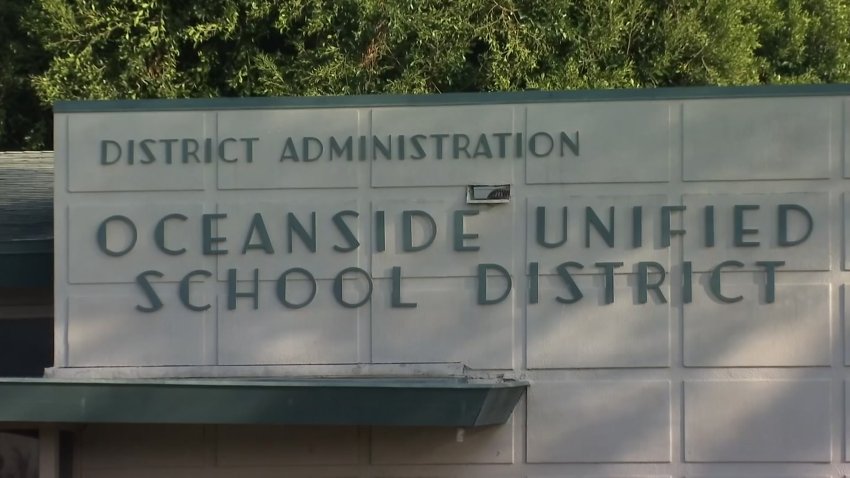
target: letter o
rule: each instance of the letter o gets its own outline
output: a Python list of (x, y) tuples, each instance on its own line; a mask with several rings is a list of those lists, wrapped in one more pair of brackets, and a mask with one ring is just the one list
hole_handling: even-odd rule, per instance
[[(339, 272), (334, 279), (333, 286), (334, 295), (336, 299), (343, 307), (350, 308), (356, 308), (362, 306), (370, 300), (373, 289), (373, 284), (371, 278), (367, 272), (360, 268), (356, 267), (349, 267)], [(346, 302), (343, 298), (343, 276), (349, 272), (357, 272), (366, 278), (368, 285), (368, 291), (360, 302), (354, 303)]]
[[(113, 215), (102, 221), (97, 230), (97, 242), (101, 251), (110, 256), (115, 257), (119, 257), (125, 255), (135, 246), (137, 239), (137, 230), (132, 220), (122, 215)], [(117, 221), (122, 222), (127, 225), (132, 233), (132, 238), (127, 246), (123, 250), (117, 251), (110, 250), (107, 246), (107, 224), (111, 221)]]
[[(300, 309), (310, 304), (315, 297), (317, 290), (317, 284), (315, 278), (308, 270), (298, 267), (287, 269), (278, 279), (277, 284), (277, 295), (280, 302), (289, 309)], [(289, 302), (286, 298), (286, 282), (287, 276), (291, 273), (300, 273), (309, 279), (312, 284), (312, 290), (308, 298), (304, 302), (297, 304)]]
[[(548, 133), (542, 132), (538, 132), (531, 136), (529, 140), (529, 148), (533, 155), (537, 157), (541, 157), (549, 155), (552, 151), (554, 147), (554, 141), (552, 137)], [(543, 136), (548, 140), (548, 149), (546, 152), (540, 153), (537, 150), (537, 144), (538, 146), (537, 138)]]

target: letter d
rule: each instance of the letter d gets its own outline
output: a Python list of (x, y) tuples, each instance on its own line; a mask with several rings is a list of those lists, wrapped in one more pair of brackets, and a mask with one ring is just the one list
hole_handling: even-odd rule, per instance
[[(813, 230), (813, 218), (807, 209), (798, 204), (780, 204), (778, 207), (778, 244), (783, 247), (788, 247), (800, 244), (809, 238)], [(790, 211), (795, 211), (799, 213), (806, 222), (806, 230), (798, 239), (789, 239), (788, 234), (789, 234), (788, 217)]]
[[(490, 305), (499, 303), (506, 299), (512, 288), (512, 280), (509, 272), (503, 267), (497, 264), (479, 264), (477, 273), (478, 287), (478, 305)], [(488, 299), (487, 294), (487, 274), (490, 269), (498, 272), (506, 279), (506, 286), (504, 291), (499, 297), (492, 299)]]
[[(103, 165), (107, 165), (116, 163), (120, 160), (121, 156), (121, 147), (119, 143), (115, 141), (109, 140), (101, 140), (101, 146), (100, 163)], [(117, 153), (112, 160), (109, 156), (110, 149), (112, 149)], [(109, 146), (114, 146), (114, 148), (108, 148)]]

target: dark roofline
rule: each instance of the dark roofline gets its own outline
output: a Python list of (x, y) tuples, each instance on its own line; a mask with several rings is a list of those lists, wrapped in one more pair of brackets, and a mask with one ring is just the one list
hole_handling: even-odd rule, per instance
[(53, 151), (26, 151), (22, 152), (0, 152), (0, 288), (11, 287), (49, 287), (52, 283), (53, 261)]
[[(25, 152), (0, 152), (0, 243), (16, 243), (24, 241), (38, 241), (53, 240), (53, 214), (54, 160), (52, 151), (27, 151)], [(0, 254), (4, 248), (0, 245)]]
[(687, 87), (595, 90), (456, 93), (409, 95), (371, 95), (288, 97), (201, 98), (187, 99), (97, 100), (59, 101), (54, 104), (54, 113), (139, 111), (261, 109), (365, 107), (394, 106), (432, 106), (567, 102), (626, 101), (780, 97), (799, 96), (850, 96), (850, 84), (820, 84), (816, 85), (767, 85), (724, 87)]

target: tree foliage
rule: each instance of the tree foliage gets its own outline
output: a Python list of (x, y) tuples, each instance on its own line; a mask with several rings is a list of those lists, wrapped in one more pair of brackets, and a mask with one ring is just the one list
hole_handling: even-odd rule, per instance
[(31, 76), (45, 71), (48, 63), (46, 55), (27, 34), (20, 21), (26, 11), (26, 3), (19, 0), (0, 0), (0, 151), (25, 147), (35, 149), (44, 147), (50, 134), (50, 121), (49, 108), (39, 101), (31, 84)]
[[(19, 25), (0, 25), (0, 40), (5, 28), (17, 34), (28, 30), (49, 59), (38, 72), (24, 66), (10, 75), (0, 75), (0, 112), (8, 110), (6, 76), (35, 91), (43, 107), (58, 99), (83, 99), (309, 95), (598, 88), (787, 83), (847, 82), (850, 77), (850, 0), (207, 0), (199, 3), (180, 0), (32, 0)], [(25, 0), (0, 0), (20, 4)]]

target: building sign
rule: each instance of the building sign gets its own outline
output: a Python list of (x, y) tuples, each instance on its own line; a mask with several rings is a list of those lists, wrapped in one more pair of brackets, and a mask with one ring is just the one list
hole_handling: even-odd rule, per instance
[[(57, 311), (57, 363), (60, 367), (314, 364), (388, 362), (463, 362), (477, 369), (514, 369), (514, 342), (523, 339), (529, 368), (659, 366), (669, 363), (669, 325), (681, 310), (685, 317), (685, 340), (700, 342), (713, 316), (750, 317), (757, 325), (783, 309), (785, 321), (819, 320), (796, 307), (830, 301), (830, 271), (844, 267), (838, 241), (846, 176), (836, 104), (826, 97), (679, 99), (573, 102), (567, 97), (540, 102), (533, 96), (434, 97), (434, 104), (401, 106), (363, 98), (332, 106), (271, 100), (262, 105), (217, 102), (136, 103), (130, 108), (68, 103), (57, 108), (56, 203)], [(474, 186), (498, 193), (493, 200), (476, 201)], [(588, 351), (581, 343), (605, 336), (598, 349)]]

